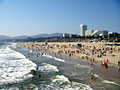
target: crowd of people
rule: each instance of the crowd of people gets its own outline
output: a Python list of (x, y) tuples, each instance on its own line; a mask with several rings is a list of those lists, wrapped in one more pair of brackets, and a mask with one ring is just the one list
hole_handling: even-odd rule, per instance
[(120, 46), (107, 46), (103, 43), (81, 43), (82, 46), (80, 48), (76, 47), (78, 43), (35, 43), (32, 42), (28, 43), (20, 43), (17, 45), (21, 46), (35, 50), (38, 50), (52, 52), (56, 57), (56, 54), (62, 55), (66, 55), (67, 56), (70, 58), (75, 58), (90, 62), (92, 66), (94, 64), (98, 64), (102, 63), (101, 64), (103, 67), (108, 68), (108, 65), (111, 65), (118, 66), (118, 70), (120, 70), (120, 58), (118, 58), (120, 54), (119, 55), (120, 51)]

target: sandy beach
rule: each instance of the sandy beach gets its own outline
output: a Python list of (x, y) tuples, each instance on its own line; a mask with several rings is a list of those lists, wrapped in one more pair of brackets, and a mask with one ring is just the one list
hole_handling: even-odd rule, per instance
[[(120, 61), (120, 46), (110, 46), (105, 44), (116, 44), (112, 42), (113, 43), (105, 42), (47, 42), (49, 43), (41, 42), (25, 42), (23, 43), (19, 43), (16, 45), (20, 46), (35, 50), (39, 50), (44, 51), (51, 52), (55, 55), (57, 54), (61, 55), (61, 59), (62, 57), (62, 55), (67, 56), (71, 59), (73, 58), (75, 59), (82, 60), (88, 62), (92, 63), (90, 64), (101, 65), (101, 61), (105, 62), (108, 61), (108, 66), (111, 67), (117, 67), (118, 65), (118, 61)], [(79, 44), (83, 45), (80, 47), (78, 47), (78, 43)], [(116, 43), (119, 44), (120, 44), (120, 43)]]

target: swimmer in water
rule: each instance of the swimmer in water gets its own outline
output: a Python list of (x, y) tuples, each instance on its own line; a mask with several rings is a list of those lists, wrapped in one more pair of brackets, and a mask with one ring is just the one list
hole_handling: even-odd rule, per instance
[(40, 55), (43, 56), (43, 53)]
[(39, 69), (37, 65), (36, 71), (37, 70)]
[(91, 74), (91, 79), (93, 80), (95, 76), (94, 77), (94, 73)]
[(31, 70), (32, 74), (35, 74), (37, 72), (35, 70)]
[(39, 74), (39, 78), (41, 78), (41, 74)]

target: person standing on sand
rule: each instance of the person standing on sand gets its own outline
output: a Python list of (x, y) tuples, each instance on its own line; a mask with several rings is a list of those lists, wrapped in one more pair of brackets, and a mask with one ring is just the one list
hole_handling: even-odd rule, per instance
[(102, 60), (101, 63), (102, 67), (104, 65)]
[(93, 63), (92, 59), (90, 59), (91, 63), (92, 66), (93, 64)]
[(109, 62), (108, 58), (107, 60), (107, 64)]
[(56, 53), (54, 55), (56, 58)]
[(107, 60), (104, 64), (105, 68), (108, 68), (108, 63)]
[(71, 53), (70, 52), (69, 57), (71, 57)]

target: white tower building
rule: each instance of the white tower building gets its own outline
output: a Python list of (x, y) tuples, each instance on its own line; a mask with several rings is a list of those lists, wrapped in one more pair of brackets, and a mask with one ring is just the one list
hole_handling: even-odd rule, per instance
[(85, 25), (81, 24), (80, 27), (80, 36), (85, 36), (85, 32), (87, 29), (87, 25)]

